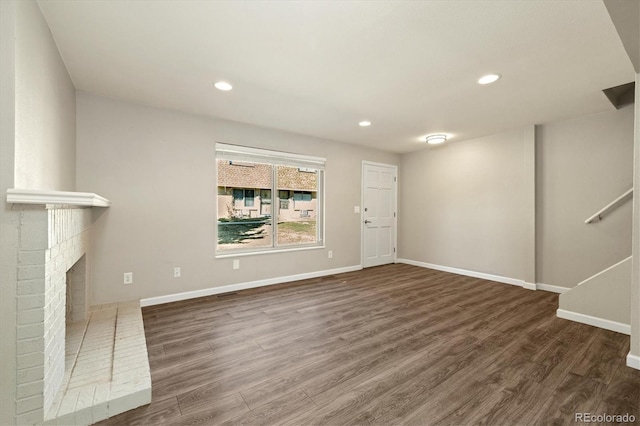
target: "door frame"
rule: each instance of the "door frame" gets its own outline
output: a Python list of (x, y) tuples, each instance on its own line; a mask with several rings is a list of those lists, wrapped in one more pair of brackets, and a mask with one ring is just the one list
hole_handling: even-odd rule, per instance
[(361, 167), (361, 191), (360, 214), (360, 239), (361, 245), (360, 249), (361, 253), (361, 266), (363, 269), (365, 264), (364, 253), (365, 255), (364, 246), (364, 207), (365, 185), (365, 178), (364, 174), (366, 165), (385, 167), (394, 169), (394, 183), (393, 206), (395, 214), (393, 222), (393, 242), (394, 246), (393, 263), (397, 263), (397, 246), (398, 224), (398, 166), (393, 164), (382, 163), (363, 160)]

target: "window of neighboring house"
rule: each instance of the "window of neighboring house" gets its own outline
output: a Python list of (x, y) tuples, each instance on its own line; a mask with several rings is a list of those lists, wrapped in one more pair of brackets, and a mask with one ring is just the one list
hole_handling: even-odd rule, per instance
[(312, 193), (310, 192), (294, 192), (294, 201), (311, 201), (312, 199)]
[[(325, 160), (321, 158), (216, 143), (218, 223), (217, 253), (221, 255), (236, 253), (251, 253), (284, 249), (317, 247), (323, 245), (323, 185)], [(277, 194), (276, 203), (272, 205), (272, 194)]]
[(234, 206), (237, 207), (243, 207), (244, 205), (244, 190), (240, 189), (233, 189), (233, 198)]
[(248, 207), (254, 207), (255, 194), (255, 190), (241, 189), (233, 189), (233, 196), (234, 204), (237, 208)]
[(290, 196), (289, 195), (289, 191), (281, 190), (278, 191), (279, 195), (279, 205), (281, 210), (285, 210), (289, 209), (289, 200)]
[(254, 207), (254, 201), (255, 196), (254, 195), (255, 191), (253, 190), (245, 190), (244, 193), (244, 206), (247, 207)]

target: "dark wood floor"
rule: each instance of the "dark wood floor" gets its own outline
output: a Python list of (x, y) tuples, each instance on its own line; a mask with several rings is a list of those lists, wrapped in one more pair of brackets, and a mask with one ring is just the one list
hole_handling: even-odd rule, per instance
[(632, 414), (640, 418), (640, 372), (623, 364), (629, 349), (628, 336), (556, 318), (557, 295), (405, 265), (397, 264), (305, 281), (244, 291), (234, 295), (218, 296), (145, 308), (143, 313), (152, 375), (153, 403), (107, 420), (103, 424), (126, 425), (202, 425), (235, 424), (258, 425), (351, 425), (360, 424), (457, 425), (574, 424), (574, 413), (609, 414)]

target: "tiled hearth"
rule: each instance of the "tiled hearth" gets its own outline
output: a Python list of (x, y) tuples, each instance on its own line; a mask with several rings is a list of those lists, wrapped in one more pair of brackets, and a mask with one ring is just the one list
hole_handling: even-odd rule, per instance
[(7, 190), (7, 200), (19, 214), (17, 261), (17, 375), (16, 402), (17, 424), (89, 424), (150, 402), (151, 398), (151, 385), (141, 309), (137, 301), (97, 307), (88, 310), (90, 269), (89, 258), (91, 235), (92, 213), (90, 207), (108, 207), (111, 202), (95, 194), (48, 191)]

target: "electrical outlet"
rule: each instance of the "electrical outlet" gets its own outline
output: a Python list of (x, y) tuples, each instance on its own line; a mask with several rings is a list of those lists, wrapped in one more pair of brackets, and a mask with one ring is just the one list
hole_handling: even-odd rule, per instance
[(240, 268), (240, 263), (239, 259), (234, 259), (233, 262), (233, 269), (236, 270)]
[(124, 285), (131, 285), (133, 282), (133, 273), (131, 272), (126, 272), (128, 273), (124, 273), (124, 279), (123, 281)]
[(328, 254), (328, 258), (330, 259), (333, 258), (333, 253), (330, 249), (327, 254)]
[(173, 277), (176, 278), (182, 277), (181, 276), (181, 267), (174, 267), (173, 273)]

